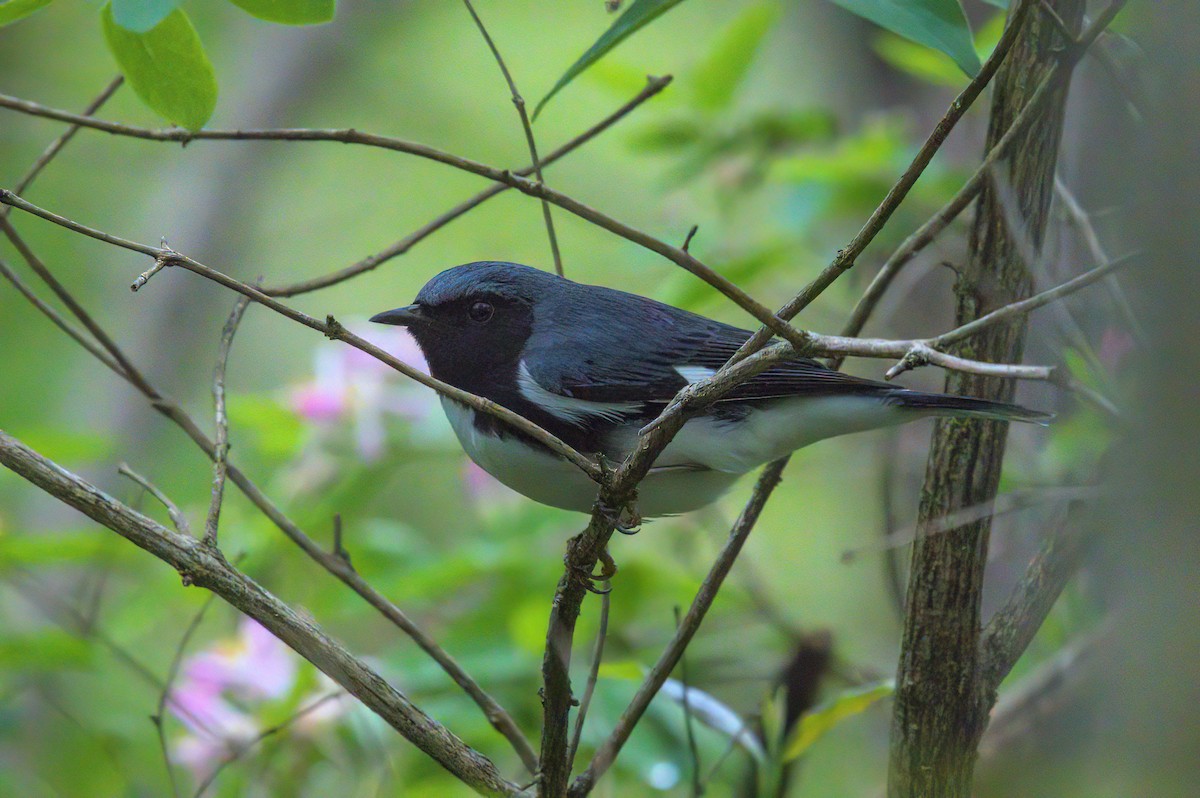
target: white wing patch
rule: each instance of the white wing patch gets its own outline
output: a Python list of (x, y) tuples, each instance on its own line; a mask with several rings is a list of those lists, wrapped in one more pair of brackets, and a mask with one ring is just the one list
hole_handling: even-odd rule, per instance
[(517, 372), (517, 382), (519, 391), (524, 398), (551, 414), (569, 423), (580, 426), (589, 419), (598, 418), (613, 422), (621, 420), (623, 415), (639, 410), (642, 406), (642, 402), (599, 402), (587, 401), (564, 396), (550, 392), (537, 383), (522, 360), (519, 364)]
[(711, 377), (716, 373), (714, 369), (698, 366), (674, 366), (673, 369), (689, 384), (695, 384)]

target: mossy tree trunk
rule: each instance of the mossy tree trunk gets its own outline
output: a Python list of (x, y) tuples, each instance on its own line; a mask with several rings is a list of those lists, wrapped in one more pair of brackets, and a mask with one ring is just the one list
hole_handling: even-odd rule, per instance
[[(943, 419), (936, 426), (920, 504), (917, 539), (913, 549), (893, 719), (888, 798), (966, 798), (970, 793), (977, 746), (994, 702), (994, 688), (980, 675), (979, 658), (981, 596), (990, 525), (988, 517), (948, 530), (933, 531), (942, 518), (959, 510), (991, 503), (996, 493), (1004, 454), (1007, 423)], [(1060, 73), (1036, 120), (1000, 162), (978, 201), (967, 261), (958, 278), (956, 324), (963, 324), (1032, 292), (1031, 264), (1022, 255), (1041, 248), (1051, 199), (1065, 104), (1068, 68), (1054, 66), (1065, 41), (1053, 18), (1036, 7), (1027, 20), (1026, 30), (995, 78), (987, 146), (993, 148), (1050, 70)], [(989, 330), (962, 343), (955, 354), (991, 362), (1021, 362), (1026, 325), (1024, 319)], [(1010, 402), (1015, 386), (1012, 381), (948, 372), (946, 392)], [(1049, 4), (1072, 31), (1078, 30), (1084, 9), (1084, 0), (1051, 0)]]

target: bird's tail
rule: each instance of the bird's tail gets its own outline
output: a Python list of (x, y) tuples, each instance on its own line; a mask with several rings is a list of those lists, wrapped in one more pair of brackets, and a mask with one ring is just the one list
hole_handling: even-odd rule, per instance
[(1044, 426), (1048, 425), (1054, 414), (1030, 409), (1014, 404), (970, 397), (905, 390), (901, 390), (889, 397), (889, 401), (900, 406), (926, 412), (932, 415), (937, 415), (1035, 423)]

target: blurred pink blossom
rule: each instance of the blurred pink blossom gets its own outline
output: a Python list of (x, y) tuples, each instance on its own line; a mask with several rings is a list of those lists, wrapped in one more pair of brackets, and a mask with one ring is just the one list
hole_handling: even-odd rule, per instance
[[(252, 619), (243, 618), (236, 637), (218, 642), (209, 648), (185, 659), (181, 668), (179, 681), (169, 694), (168, 707), (187, 729), (186, 734), (174, 742), (171, 748), (172, 759), (190, 770), (197, 780), (202, 780), (224, 760), (252, 741), (261, 733), (263, 726), (253, 713), (256, 703), (287, 698), (295, 688), (298, 672), (298, 660), (291, 650)], [(334, 698), (304, 717), (304, 731), (310, 732), (337, 719), (345, 711), (344, 702)], [(337, 686), (326, 680), (321, 694), (327, 695)], [(321, 697), (315, 693), (299, 705), (306, 706)]]
[[(386, 441), (385, 416), (392, 415), (400, 417), (415, 425), (423, 425), (437, 408), (436, 394), (408, 379), (371, 355), (338, 342), (332, 342), (317, 349), (314, 356), (314, 380), (295, 387), (290, 393), (290, 405), (297, 414), (311, 423), (328, 427), (350, 419), (357, 451), (366, 461), (374, 460), (383, 454)], [(355, 330), (360, 336), (422, 372), (428, 373), (428, 367), (414, 339), (404, 329), (373, 326)]]

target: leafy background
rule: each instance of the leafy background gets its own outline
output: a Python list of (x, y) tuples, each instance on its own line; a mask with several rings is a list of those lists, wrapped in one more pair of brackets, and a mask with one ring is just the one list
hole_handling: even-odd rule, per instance
[[(769, 304), (781, 304), (852, 236), (1000, 31), (998, 3), (772, 2), (627, 3), (629, 21), (670, 10), (575, 78), (569, 69), (614, 22), (594, 3), (480, 3), (480, 11), (531, 104), (561, 86), (535, 123), (543, 152), (633, 96), (648, 74), (675, 74), (675, 85), (623, 124), (546, 172), (551, 185), (669, 239), (701, 225), (692, 251)], [(357, 568), (437, 637), (536, 739), (538, 667), (563, 544), (583, 517), (535, 506), (464, 478), (465, 460), (426, 394), (386, 380), (405, 410), (390, 410), (352, 386), (339, 412), (316, 413), (298, 401), (341, 350), (312, 333), (252, 307), (235, 344), (230, 374), (233, 455), (304, 528), (325, 541), (338, 512)], [(37, 11), (0, 31), (0, 91), (64, 108), (81, 108), (122, 66), (130, 80), (100, 115), (137, 124), (225, 127), (351, 127), (403, 136), (500, 166), (525, 164), (524, 141), (502, 79), (465, 11), (455, 3), (341, 4), (331, 25), (281, 27), (327, 19), (333, 2), (133, 3), (10, 2), (0, 5), (0, 23)], [(753, 726), (778, 727), (777, 679), (807, 634), (828, 633), (834, 657), (820, 690), (823, 714), (799, 727), (783, 750), (803, 758), (788, 795), (875, 795), (884, 779), (889, 704), (880, 683), (893, 673), (899, 625), (880, 536), (912, 519), (930, 428), (921, 425), (822, 443), (799, 453), (687, 659), (691, 683)], [(161, 679), (204, 596), (109, 534), (99, 532), (6, 472), (0, 474), (0, 793), (18, 795), (163, 795), (168, 785), (152, 723), (160, 691), (122, 658), (130, 653)], [(173, 247), (244, 280), (284, 281), (322, 274), (377, 250), (482, 188), (477, 178), (395, 153), (326, 144), (141, 142), (84, 131), (31, 189), (30, 199), (104, 230)], [(208, 470), (202, 457), (142, 400), (54, 333), (13, 291), (0, 289), (0, 425), (148, 514), (164, 515), (115, 471), (121, 460), (150, 477), (199, 522), (208, 500)], [(130, 254), (19, 218), (20, 230), (159, 383), (201, 419), (209, 415), (208, 374), (230, 295), (182, 271), (163, 274), (136, 296), (126, 286), (147, 264)], [(222, 520), (222, 542), (249, 573), (366, 656), (429, 712), (516, 775), (518, 763), (474, 707), (414, 646), (294, 550), (232, 490)], [(709, 511), (647, 524), (643, 534), (614, 544), (621, 571), (612, 599), (612, 632), (583, 750), (601, 740), (674, 627), (674, 607), (687, 604), (750, 487), (745, 483)], [(222, 772), (209, 795), (459, 795), (465, 790), (364, 712), (351, 710), (311, 729), (283, 731)], [(434, 272), (472, 259), (504, 259), (546, 266), (549, 258), (539, 207), (510, 191), (375, 272), (293, 303), (313, 315), (332, 313), (350, 325), (408, 300)], [(623, 241), (556, 211), (568, 277), (632, 290), (746, 326), (748, 320), (697, 280)], [(1021, 386), (1021, 401), (1064, 414), (1052, 430), (1014, 428), (1005, 483), (1009, 491), (1088, 481), (1112, 433), (1103, 420), (1041, 386)], [(826, 293), (802, 323), (832, 333), (887, 252), (952, 193), (978, 158), (986, 117), (973, 111), (858, 268)], [(690, 761), (681, 706), (659, 697), (599, 795), (689, 794)], [(1070, 305), (1093, 348), (1066, 339), (1062, 318), (1036, 318), (1028, 359), (1069, 362), (1077, 377), (1122, 397), (1122, 330), (1104, 301), (1082, 298)], [(941, 263), (962, 257), (965, 230), (958, 226), (912, 266), (867, 332), (912, 336), (946, 329), (954, 277)], [(989, 603), (1001, 598), (1062, 504), (1047, 500), (997, 519)], [(1096, 598), (1086, 582), (1069, 590), (1012, 681), (1096, 627)], [(62, 126), (6, 112), (0, 131), (0, 175), (9, 186)], [(744, 795), (753, 757), (728, 749), (728, 732), (697, 728), (709, 795)], [(207, 613), (188, 651), (229, 651), (239, 638), (236, 614), (218, 604)], [(265, 726), (289, 718), (318, 682), (303, 668), (288, 694), (240, 706)], [(1085, 795), (1130, 795), (1121, 774), (1080, 770), (1057, 776)], [(981, 794), (1005, 794), (1020, 777), (999, 758), (983, 763)], [(1114, 96), (1102, 73), (1084, 66), (1082, 114)], [(577, 639), (583, 652), (596, 626), (596, 601), (587, 606)], [(912, 373), (906, 383), (936, 389), (937, 373)], [(188, 730), (168, 715), (165, 736), (174, 745)], [(853, 371), (878, 376), (881, 363), (850, 364)], [(1100, 185), (1092, 204), (1115, 201)]]

